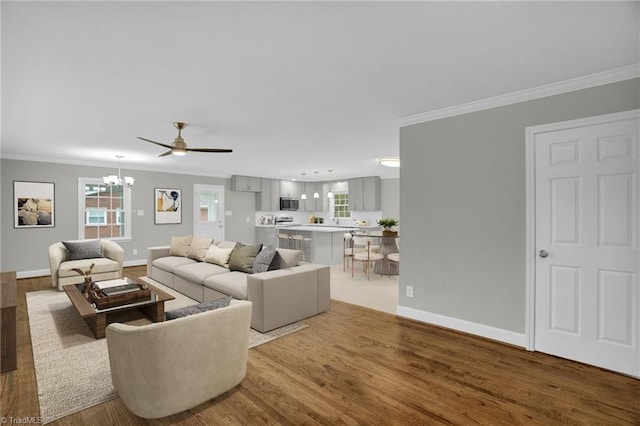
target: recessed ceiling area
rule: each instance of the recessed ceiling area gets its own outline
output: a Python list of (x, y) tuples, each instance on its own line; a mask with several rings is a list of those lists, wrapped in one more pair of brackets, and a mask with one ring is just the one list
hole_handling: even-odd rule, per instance
[[(409, 116), (638, 63), (638, 2), (104, 2), (6, 2), (2, 3), (2, 158), (21, 159), (114, 167), (122, 154), (122, 168), (228, 177), (237, 174), (284, 179), (301, 178), (301, 172), (332, 169), (331, 179), (376, 175), (385, 178), (399, 177), (399, 169), (380, 166), (379, 157), (400, 157), (399, 131), (393, 121)], [(162, 148), (138, 139), (142, 137), (170, 145), (176, 136), (174, 122), (188, 123), (181, 135), (189, 147), (233, 149), (233, 153), (189, 153), (183, 157), (161, 156)]]

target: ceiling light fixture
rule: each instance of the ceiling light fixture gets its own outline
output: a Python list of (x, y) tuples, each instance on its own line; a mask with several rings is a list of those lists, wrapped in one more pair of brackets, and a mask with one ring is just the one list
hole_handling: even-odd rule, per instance
[[(318, 192), (314, 192), (313, 197), (315, 199), (319, 198), (320, 196)], [(312, 172), (316, 175), (320, 172), (317, 171)]]
[(121, 177), (120, 162), (123, 157), (122, 155), (115, 155), (118, 159), (118, 176), (114, 175), (104, 176), (103, 179), (104, 184), (111, 186), (124, 186), (129, 187), (133, 186), (135, 179), (129, 176)]
[[(307, 196), (305, 192), (303, 192), (300, 197), (300, 199), (305, 200), (307, 199)], [(304, 176), (307, 174), (304, 172), (302, 172), (301, 175)]]
[[(327, 198), (333, 198), (333, 194), (331, 190), (331, 184), (329, 181), (328, 187), (329, 185), (329, 190), (327, 194)], [(332, 171), (331, 169), (327, 171), (329, 172), (329, 174), (330, 176)]]
[(378, 159), (378, 163), (384, 166), (389, 167), (400, 167), (400, 159), (396, 157), (384, 157), (386, 158), (382, 158)]

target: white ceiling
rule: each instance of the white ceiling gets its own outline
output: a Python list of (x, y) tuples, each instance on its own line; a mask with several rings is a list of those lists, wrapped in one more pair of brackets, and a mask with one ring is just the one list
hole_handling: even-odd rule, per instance
[[(123, 155), (122, 168), (223, 176), (238, 174), (278, 178), (324, 179), (374, 175), (397, 178), (399, 172), (376, 164), (377, 157), (399, 155), (398, 130), (394, 124), (395, 119), (639, 63), (639, 2), (604, 3), (477, 2), (157, 2), (2, 2), (2, 157), (82, 164), (117, 166), (116, 155)], [(158, 157), (165, 149), (136, 139), (137, 135), (168, 144), (175, 138), (174, 120), (189, 123), (182, 135), (191, 147), (233, 148), (233, 154), (189, 153), (186, 157)]]

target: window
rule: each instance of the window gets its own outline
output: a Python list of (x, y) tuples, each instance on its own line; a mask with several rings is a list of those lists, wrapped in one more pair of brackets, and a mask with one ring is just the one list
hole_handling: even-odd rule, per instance
[(333, 209), (334, 211), (334, 217), (339, 218), (350, 218), (349, 199), (348, 201), (349, 196), (348, 193), (334, 193), (333, 201), (334, 205)]
[(130, 213), (131, 197), (131, 189), (127, 187), (106, 185), (100, 178), (79, 178), (79, 217), (82, 218), (79, 224), (79, 239), (102, 238), (120, 240), (126, 240), (131, 238), (131, 217)]
[(218, 200), (217, 193), (200, 193), (200, 222), (214, 222), (218, 221), (218, 207), (217, 209)]
[(86, 210), (86, 221), (85, 226), (98, 225), (106, 225), (107, 221), (107, 210), (99, 208), (90, 208)]

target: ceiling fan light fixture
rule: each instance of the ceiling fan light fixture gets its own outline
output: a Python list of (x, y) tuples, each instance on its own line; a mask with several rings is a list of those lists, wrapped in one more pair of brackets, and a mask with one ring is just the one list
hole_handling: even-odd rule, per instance
[(396, 157), (386, 157), (378, 159), (378, 163), (384, 166), (389, 167), (396, 167), (394, 168), (400, 167), (400, 159)]
[(221, 153), (229, 153), (234, 151), (231, 149), (207, 148), (189, 148), (181, 135), (181, 131), (187, 126), (185, 122), (173, 122), (174, 126), (178, 130), (178, 134), (171, 145), (169, 145), (141, 137), (138, 137), (138, 139), (163, 147), (169, 149), (158, 157), (164, 157), (170, 155), (183, 156), (187, 154), (187, 152), (198, 152)]

